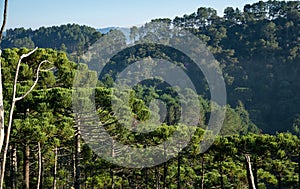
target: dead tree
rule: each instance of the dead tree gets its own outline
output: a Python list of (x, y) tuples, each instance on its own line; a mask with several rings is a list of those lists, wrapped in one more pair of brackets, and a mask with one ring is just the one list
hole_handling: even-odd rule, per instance
[(250, 156), (249, 154), (246, 154), (244, 155), (246, 160), (247, 166), (247, 174), (249, 186), (250, 189), (256, 189), (254, 178), (253, 174), (252, 169), (251, 163)]
[(28, 57), (35, 52), (38, 48), (33, 49), (33, 50), (26, 54), (21, 55), (21, 56), (17, 64), (17, 65), (14, 82), (13, 85), (13, 89), (12, 100), (10, 108), (9, 119), (7, 130), (5, 138), (5, 147), (3, 153), (3, 157), (1, 174), (0, 183), (0, 189), (2, 189), (3, 188), (5, 171), (5, 167), (7, 156), (8, 149), (10, 137), (11, 129), (12, 128), (13, 116), (16, 103), (17, 102), (23, 99), (29, 94), (30, 94), (37, 84), (39, 79), (39, 74), (41, 70), (41, 66), (45, 63), (51, 63), (47, 60), (45, 60), (41, 62), (38, 66), (36, 73), (36, 78), (33, 84), (29, 90), (23, 95), (19, 97), (16, 96), (17, 92), (17, 85), (20, 68), (21, 63), (23, 59)]
[[(3, 96), (3, 92), (2, 75), (1, 66), (2, 68), (1, 58), (0, 60), (0, 153), (1, 153), (4, 141), (5, 134), (4, 127), (4, 113)], [(3, 21), (2, 24), (0, 32), (0, 43), (1, 45), (2, 38), (6, 23), (7, 17), (8, 0), (5, 0), (4, 5)], [(1, 48), (0, 51), (0, 58), (2, 54)]]

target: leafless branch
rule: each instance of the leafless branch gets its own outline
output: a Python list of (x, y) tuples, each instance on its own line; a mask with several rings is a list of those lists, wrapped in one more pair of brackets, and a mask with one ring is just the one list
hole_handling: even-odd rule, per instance
[(40, 67), (41, 67), (43, 63), (50, 62), (46, 60), (41, 62), (38, 67), (36, 75), (36, 79), (34, 83), (31, 87), (23, 96), (16, 98), (17, 88), (17, 84), (19, 73), (21, 63), (23, 59), (29, 56), (35, 52), (38, 48), (36, 46), (36, 48), (29, 52), (29, 53), (21, 55), (21, 56), (18, 62), (16, 70), (14, 83), (13, 88), (13, 97), (12, 95), (13, 100), (12, 100), (10, 109), (8, 126), (7, 128), (7, 132), (5, 140), (5, 146), (3, 156), (4, 158), (2, 162), (1, 174), (0, 181), (0, 189), (2, 189), (3, 188), (4, 178), (5, 169), (7, 153), (8, 152), (8, 148), (10, 137), (11, 130), (13, 119), (14, 108), (17, 101), (21, 100), (24, 98), (33, 90), (37, 83), (39, 78)]
[(13, 90), (13, 101), (19, 101), (14, 97), (16, 96), (17, 86), (17, 82), (19, 74), (20, 66), (23, 59), (29, 56), (35, 52), (38, 48), (37, 46), (36, 48), (29, 52), (29, 53), (21, 55), (21, 56), (17, 64), (17, 66), (16, 70), (14, 83)]
[(23, 96), (16, 98), (14, 99), (17, 101), (24, 99), (35, 87), (37, 85), (39, 78), (39, 72), (41, 71), (40, 68), (42, 65), (42, 64), (47, 63), (51, 63), (47, 60), (45, 60), (41, 62), (38, 67), (36, 74), (36, 78), (34, 83), (31, 87)]
[(5, 0), (4, 5), (3, 20), (0, 32), (0, 43), (1, 43), (3, 35), (4, 32), (7, 19), (7, 14), (8, 4), (8, 0)]

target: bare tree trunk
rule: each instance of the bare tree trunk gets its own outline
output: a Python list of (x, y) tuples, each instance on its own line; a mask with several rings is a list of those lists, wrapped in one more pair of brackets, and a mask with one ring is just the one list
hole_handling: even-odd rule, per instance
[(114, 189), (115, 187), (114, 175), (114, 171), (113, 168), (110, 168), (110, 175), (112, 182), (111, 188)]
[(23, 172), (24, 176), (23, 175), (24, 179), (24, 187), (25, 189), (29, 189), (30, 181), (30, 159), (29, 161), (30, 153), (30, 149), (29, 144), (25, 144), (24, 149), (24, 168)]
[(76, 162), (75, 164), (76, 159), (75, 161), (76, 157), (74, 150), (72, 153), (72, 167), (73, 165), (72, 177), (74, 186), (75, 186), (76, 178)]
[(17, 187), (16, 185), (16, 181), (17, 165), (17, 151), (15, 145), (11, 145), (11, 188), (14, 189)]
[(13, 91), (11, 107), (9, 117), (9, 119), (7, 131), (5, 139), (5, 146), (3, 154), (3, 158), (1, 174), (0, 185), (0, 189), (4, 188), (3, 187), (4, 182), (5, 168), (7, 155), (10, 137), (11, 130), (13, 119), (13, 115), (16, 102), (17, 102), (23, 99), (30, 93), (31, 93), (37, 84), (39, 79), (39, 74), (42, 64), (47, 63), (45, 62), (49, 63), (49, 61), (45, 60), (41, 62), (38, 66), (36, 74), (36, 78), (33, 84), (29, 90), (23, 95), (20, 97), (16, 97), (17, 91), (17, 85), (20, 68), (21, 63), (23, 59), (29, 56), (35, 52), (38, 48), (35, 48), (35, 49), (26, 54), (21, 55), (17, 64), (17, 65), (14, 82), (13, 87)]
[[(0, 61), (0, 153), (1, 153), (4, 141), (5, 136), (4, 125), (4, 113), (3, 96), (3, 90), (2, 75), (1, 66), (2, 68), (1, 58)], [(2, 24), (0, 34), (0, 43), (1, 45), (2, 38), (6, 23), (7, 17), (8, 0), (5, 0), (4, 5), (3, 21)], [(0, 49), (0, 57), (2, 56), (2, 52)], [(1, 187), (2, 189), (2, 184)]]
[(54, 170), (53, 177), (54, 175), (53, 185), (53, 189), (56, 189), (57, 183), (57, 163), (58, 155), (58, 151), (57, 146), (54, 150), (54, 157), (55, 155), (54, 160), (55, 158), (54, 163)]
[[(0, 48), (0, 154), (1, 154), (5, 138), (4, 121), (5, 116), (4, 115), (4, 111), (3, 94), (3, 90), (2, 71), (2, 63), (1, 61), (2, 51)], [(0, 33), (0, 43), (1, 45), (3, 35), (5, 28), (7, 19), (8, 1), (9, 0), (5, 0), (4, 2), (4, 6), (3, 19), (1, 28)], [(1, 171), (0, 176), (0, 189), (4, 188), (3, 187), (4, 181), (5, 163), (6, 159), (6, 155), (7, 154), (3, 155), (3, 160), (0, 164)]]
[[(4, 123), (4, 114), (3, 97), (2, 80), (2, 78), (1, 63), (2, 65), (1, 60), (0, 58), (0, 153), (1, 153), (2, 148), (5, 136)], [(0, 56), (1, 58), (2, 53), (0, 49)]]
[(75, 135), (76, 139), (76, 144), (75, 161), (76, 172), (75, 177), (75, 189), (80, 189), (80, 155), (81, 151), (80, 134), (80, 118), (78, 115), (77, 119), (78, 119), (76, 131)]
[(257, 187), (258, 189), (258, 182), (257, 169), (258, 171), (257, 164), (257, 160), (255, 157), (253, 164), (253, 175), (256, 189)]
[[(111, 188), (114, 189), (115, 188), (114, 175), (114, 171), (112, 167), (110, 169), (110, 177), (111, 175), (112, 184)], [(112, 138), (111, 142), (112, 140), (111, 149), (111, 157), (114, 158), (115, 156), (115, 148), (114, 141)]]
[(164, 162), (163, 165), (164, 169), (163, 173), (164, 171), (163, 176), (163, 188), (166, 189), (167, 187), (166, 179), (167, 175), (167, 166), (166, 157), (167, 159), (166, 155), (167, 157), (166, 152), (166, 144), (164, 144)]
[(42, 168), (42, 158), (41, 149), (40, 142), (38, 142), (38, 176), (37, 185), (37, 189), (40, 189), (41, 178)]
[(9, 143), (11, 130), (13, 119), (13, 115), (16, 102), (17, 102), (23, 99), (30, 93), (31, 93), (37, 84), (39, 79), (39, 74), (42, 64), (47, 63), (45, 62), (49, 63), (49, 61), (45, 60), (41, 62), (38, 66), (36, 74), (36, 78), (33, 84), (29, 90), (23, 95), (20, 97), (16, 97), (17, 91), (17, 85), (20, 68), (21, 63), (23, 59), (29, 56), (35, 52), (38, 48), (35, 48), (35, 49), (26, 54), (21, 55), (17, 64), (17, 65), (14, 82), (13, 87), (13, 91), (11, 107), (9, 117), (9, 119), (7, 131), (5, 139), (5, 146), (3, 154), (3, 158), (1, 174), (0, 187), (0, 189), (2, 189), (3, 188), (4, 180), (5, 169), (7, 154)]
[(300, 154), (298, 154), (298, 188), (300, 188)]
[(160, 189), (160, 175), (157, 165), (155, 168), (155, 175), (156, 185), (156, 189)]
[(249, 154), (246, 154), (244, 155), (246, 160), (247, 166), (247, 173), (249, 188), (252, 189), (256, 189), (255, 183), (253, 175), (251, 163), (250, 156)]
[(201, 159), (201, 165), (202, 163), (201, 168), (202, 166), (201, 171), (201, 178), (202, 176), (201, 181), (201, 189), (204, 189), (204, 154), (202, 154)]

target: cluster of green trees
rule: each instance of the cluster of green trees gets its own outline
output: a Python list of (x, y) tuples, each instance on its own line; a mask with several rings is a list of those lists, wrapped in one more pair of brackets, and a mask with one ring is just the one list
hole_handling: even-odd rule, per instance
[[(156, 19), (140, 28), (132, 27), (130, 36), (132, 40), (143, 37), (145, 33), (151, 31), (151, 22), (163, 22), (171, 28), (173, 24), (187, 29), (202, 40), (220, 63), (226, 83), (229, 101), (222, 130), (209, 150), (200, 154), (200, 146), (209, 116), (212, 110), (207, 85), (204, 81), (197, 86), (201, 112), (196, 131), (187, 147), (176, 157), (162, 164), (151, 168), (133, 169), (120, 167), (102, 159), (81, 139), (82, 119), (72, 108), (72, 87), (76, 69), (80, 66), (89, 73), (87, 80), (99, 80), (95, 92), (96, 109), (106, 130), (121, 143), (137, 147), (154, 146), (166, 140), (178, 126), (180, 105), (178, 98), (172, 88), (164, 87), (160, 81), (140, 83), (130, 93), (130, 107), (128, 119), (137, 118), (136, 127), (142, 126), (139, 122), (149, 119), (151, 115), (149, 108), (151, 100), (158, 98), (167, 104), (167, 113), (162, 125), (152, 132), (146, 134), (130, 131), (122, 126), (121, 122), (114, 116), (110, 101), (119, 99), (113, 93), (112, 85), (116, 74), (131, 63), (145, 57), (164, 58), (174, 62), (185, 68), (188, 60), (170, 50), (154, 44), (138, 45), (113, 57), (99, 77), (85, 65), (75, 63), (69, 60), (66, 53), (82, 52), (102, 36), (96, 30), (85, 26), (69, 25), (59, 27), (41, 28), (35, 31), (22, 29), (8, 30), (1, 47), (49, 47), (54, 49), (40, 49), (25, 59), (21, 65), (17, 87), (18, 96), (24, 94), (33, 83), (33, 78), (39, 62), (46, 60), (53, 63), (43, 65), (38, 84), (26, 98), (16, 104), (6, 165), (5, 184), (7, 188), (112, 188), (251, 188), (252, 174), (256, 188), (299, 188), (300, 184), (299, 130), (300, 118), (297, 108), (300, 103), (296, 95), (300, 84), (298, 77), (299, 44), (300, 1), (269, 1), (245, 6), (243, 11), (226, 7), (223, 17), (218, 16), (215, 10), (210, 8), (199, 8), (196, 13), (173, 19)], [(2, 54), (3, 93), (6, 127), (8, 119), (14, 80), (15, 68), (21, 55), (30, 52), (25, 48), (6, 48)], [(187, 70), (187, 74), (199, 81), (205, 80), (200, 74)], [(274, 135), (262, 134), (259, 128), (265, 132), (274, 133), (293, 129), (294, 135), (288, 132)], [(127, 43), (124, 35), (116, 33), (121, 46)], [(112, 154), (117, 155), (118, 149), (112, 149)], [(251, 157), (251, 171), (247, 161)]]
[(97, 32), (96, 29), (86, 26), (81, 26), (77, 24), (68, 24), (66, 25), (57, 26), (49, 27), (42, 27), (36, 30), (20, 28), (10, 29), (7, 30), (1, 44), (1, 49), (10, 48), (21, 48), (19, 47), (33, 48), (37, 46), (41, 48), (50, 48), (64, 51), (70, 53), (83, 53), (83, 50), (87, 48), (101, 37), (101, 33)]
[[(224, 16), (218, 16), (216, 10), (209, 8), (201, 7), (194, 13), (181, 17), (177, 17), (173, 20), (167, 19), (159, 19), (162, 21), (176, 25), (187, 29), (200, 38), (206, 44), (217, 60), (221, 63), (227, 87), (228, 99), (228, 103), (232, 106), (236, 106), (239, 101), (242, 101), (249, 113), (252, 121), (265, 132), (274, 134), (278, 131), (292, 130), (292, 125), (299, 116), (299, 101), (298, 94), (300, 81), (299, 80), (299, 63), (300, 41), (299, 35), (300, 27), (300, 1), (278, 1), (270, 0), (268, 1), (260, 1), (251, 5), (245, 5), (243, 10), (229, 7), (224, 10)], [(140, 32), (136, 28), (132, 28), (132, 37), (138, 36)]]
[[(249, 112), (252, 120), (266, 133), (274, 133), (277, 131), (282, 131), (291, 130), (293, 123), (299, 117), (297, 108), (300, 102), (297, 93), (300, 83), (298, 78), (299, 44), (299, 1), (284, 1), (270, 0), (245, 5), (243, 11), (236, 8), (229, 7), (224, 10), (224, 16), (219, 16), (215, 9), (202, 7), (194, 13), (173, 19), (157, 19), (152, 21), (161, 21), (185, 28), (190, 31), (202, 40), (206, 44), (217, 60), (221, 63), (227, 86), (229, 104), (234, 107), (241, 101)], [(2, 48), (21, 47), (33, 48), (35, 46), (46, 48), (60, 49), (72, 54), (73, 52), (72, 60), (77, 60), (78, 55), (81, 55), (87, 48), (101, 37), (101, 34), (94, 29), (86, 26), (80, 26), (75, 24), (62, 25), (64, 26), (44, 28), (44, 27), (34, 31), (30, 29), (26, 30), (23, 28), (9, 29), (6, 34), (1, 45)], [(140, 28), (133, 27), (130, 35), (131, 39), (135, 39), (144, 32)]]
[[(89, 148), (80, 138), (80, 130), (78, 126), (79, 121), (74, 122), (77, 113), (72, 112), (72, 84), (77, 64), (68, 60), (65, 53), (49, 49), (40, 49), (25, 60), (20, 71), (18, 87), (18, 94), (21, 95), (32, 83), (32, 74), (40, 61), (46, 59), (54, 63), (51, 65), (45, 65), (44, 69), (49, 68), (55, 68), (41, 72), (41, 77), (37, 86), (34, 91), (16, 106), (5, 177), (5, 188), (33, 187), (48, 188), (54, 187), (59, 188), (81, 187), (86, 188), (146, 188), (157, 188), (161, 187), (170, 188), (244, 188), (248, 186), (247, 164), (244, 156), (248, 154), (251, 156), (255, 184), (260, 188), (281, 188), (285, 187), (296, 188), (299, 184), (298, 166), (299, 142), (299, 137), (286, 132), (274, 136), (265, 134), (254, 134), (248, 133), (249, 127), (253, 127), (248, 113), (241, 103), (235, 108), (228, 106), (223, 130), (211, 148), (203, 154), (199, 150), (205, 126), (210, 110), (209, 102), (200, 97), (201, 114), (198, 127), (189, 145), (176, 157), (163, 164), (151, 168), (137, 169), (121, 168), (102, 159)], [(166, 123), (154, 131), (148, 134), (137, 133), (128, 131), (110, 114), (111, 108), (112, 89), (103, 86), (101, 81), (95, 91), (95, 102), (102, 122), (106, 122), (105, 129), (121, 143), (133, 145), (157, 145), (173, 133), (176, 126), (172, 126), (176, 112), (169, 111)], [(12, 88), (14, 68), (21, 54), (28, 53), (28, 49), (6, 49), (3, 53), (2, 60), (3, 64), (5, 109), (8, 109)], [(149, 119), (149, 110), (146, 101), (159, 96), (159, 90), (154, 86), (150, 86), (146, 93), (141, 86), (136, 86), (131, 96), (130, 105), (132, 109), (132, 115), (137, 115), (137, 120)], [(174, 107), (178, 104), (170, 92), (160, 97)], [(96, 77), (91, 70), (91, 77)]]

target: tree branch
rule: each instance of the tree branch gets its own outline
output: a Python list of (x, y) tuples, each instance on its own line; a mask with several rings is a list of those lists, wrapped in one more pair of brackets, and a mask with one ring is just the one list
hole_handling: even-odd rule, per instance
[(7, 19), (7, 14), (8, 4), (8, 0), (5, 0), (4, 5), (4, 7), (3, 20), (0, 32), (0, 43), (1, 43), (5, 27)]
[(23, 95), (21, 97), (15, 98), (15, 101), (18, 101), (23, 99), (34, 89), (38, 82), (39, 78), (39, 72), (41, 71), (40, 68), (42, 65), (42, 64), (47, 63), (52, 63), (47, 60), (45, 60), (41, 62), (38, 67), (36, 74), (36, 81), (35, 79), (34, 83), (28, 91)]
[(29, 53), (21, 55), (22, 56), (18, 59), (20, 60), (18, 61), (16, 70), (14, 83), (13, 88), (13, 102), (16, 102), (17, 101), (15, 97), (16, 96), (17, 88), (17, 82), (19, 74), (20, 66), (23, 59), (29, 56), (35, 52), (38, 48), (36, 46), (36, 48), (29, 52)]

